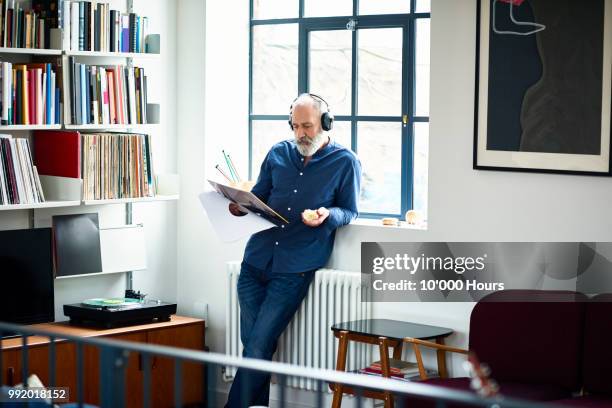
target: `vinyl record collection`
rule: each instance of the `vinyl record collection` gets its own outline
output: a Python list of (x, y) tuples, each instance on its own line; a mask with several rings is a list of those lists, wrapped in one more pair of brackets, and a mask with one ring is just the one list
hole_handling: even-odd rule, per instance
[(82, 158), (83, 188), (83, 200), (95, 200), (146, 197), (154, 197), (155, 191), (150, 135), (139, 134), (98, 133), (100, 134), (83, 134), (83, 154)]
[(10, 135), (4, 135), (0, 134), (0, 204), (27, 204), (40, 203), (45, 201), (37, 170), (32, 161), (28, 140), (23, 138), (14, 138)]

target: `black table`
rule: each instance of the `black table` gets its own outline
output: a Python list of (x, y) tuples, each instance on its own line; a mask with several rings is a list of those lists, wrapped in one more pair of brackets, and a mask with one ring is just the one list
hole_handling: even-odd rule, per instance
[[(432, 340), (439, 344), (444, 344), (444, 338), (453, 333), (452, 329), (408, 322), (385, 319), (367, 319), (340, 323), (331, 327), (335, 337), (339, 338), (339, 343), (336, 370), (345, 371), (347, 354), (349, 341), (354, 341), (379, 345), (380, 350), (382, 371), (383, 377), (390, 377), (389, 362), (389, 347), (393, 347), (393, 359), (401, 359), (403, 339), (407, 337), (425, 340)], [(354, 390), (341, 384), (332, 384), (331, 386), (334, 392), (332, 408), (340, 408), (343, 393), (353, 394)], [(391, 408), (393, 404), (393, 397), (389, 392), (365, 391), (361, 395), (372, 398), (385, 400), (385, 408)], [(444, 350), (437, 350), (437, 359), (440, 378), (447, 378), (446, 358)]]

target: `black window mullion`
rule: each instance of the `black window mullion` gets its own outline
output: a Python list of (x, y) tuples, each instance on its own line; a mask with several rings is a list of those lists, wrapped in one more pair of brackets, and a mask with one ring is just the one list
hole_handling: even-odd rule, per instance
[(402, 135), (402, 186), (401, 213), (403, 214), (408, 210), (413, 208), (414, 188), (413, 189), (414, 158), (413, 117), (415, 94), (415, 75), (414, 71), (415, 55), (415, 28), (414, 19), (411, 18), (403, 28), (402, 63), (402, 111), (403, 116)]
[[(358, 37), (357, 30), (353, 30), (352, 35), (352, 55), (351, 68), (352, 94), (351, 115), (353, 118), (351, 121), (351, 149), (357, 154), (357, 121), (355, 118), (357, 114), (358, 98), (359, 96), (357, 91), (358, 87), (358, 77), (357, 54), (357, 45)], [(353, 12), (356, 16), (358, 8), (358, 0), (354, 0), (354, 7)]]
[(252, 84), (253, 72), (253, 25), (252, 25), (254, 13), (253, 0), (249, 0), (249, 14), (250, 18), (249, 35), (249, 57), (248, 78), (249, 84), (248, 107), (249, 116), (248, 123), (248, 179), (252, 181), (252, 153), (253, 149), (252, 120), (251, 115), (253, 111), (253, 94), (252, 90), (253, 88)]
[[(353, 30), (352, 35), (352, 59), (351, 64), (352, 74), (351, 78), (352, 84), (352, 95), (351, 114), (353, 118), (351, 121), (351, 149), (357, 154), (357, 119), (355, 119), (357, 114), (358, 88), (358, 78), (357, 55), (357, 40), (358, 42), (357, 30)], [(356, 20), (359, 12), (359, 0), (353, 0), (353, 16)]]
[(307, 29), (304, 24), (300, 23), (299, 26), (298, 54), (298, 95), (308, 91), (308, 55), (309, 37)]

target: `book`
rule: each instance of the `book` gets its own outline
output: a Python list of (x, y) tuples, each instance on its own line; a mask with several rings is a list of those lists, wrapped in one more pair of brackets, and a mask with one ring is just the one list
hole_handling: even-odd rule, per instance
[[(409, 373), (418, 372), (418, 364), (414, 362), (410, 362), (402, 360), (390, 358), (389, 361), (389, 368), (390, 372), (400, 374), (405, 374)], [(382, 365), (381, 361), (374, 361), (369, 367), (370, 369), (375, 370), (382, 371)]]
[(71, 115), (76, 115), (78, 124), (146, 124), (147, 108), (147, 80), (144, 69), (138, 67), (89, 65), (77, 63), (71, 57), (69, 61), (70, 67), (69, 72), (76, 78), (71, 81), (70, 90)]
[[(415, 362), (410, 362), (391, 358), (389, 361), (389, 373), (391, 378), (408, 381), (412, 381), (420, 379), (418, 364)], [(381, 361), (375, 361), (369, 366), (358, 370), (360, 373), (369, 375), (382, 376), (382, 365)], [(425, 369), (428, 377), (433, 377), (437, 376), (437, 371)]]

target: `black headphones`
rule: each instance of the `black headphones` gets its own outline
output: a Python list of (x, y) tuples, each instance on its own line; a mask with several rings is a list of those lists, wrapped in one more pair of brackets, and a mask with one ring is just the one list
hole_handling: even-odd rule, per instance
[[(304, 93), (314, 99), (324, 103), (326, 107), (326, 111), (321, 113), (321, 124), (322, 130), (327, 131), (331, 130), (333, 127), (334, 118), (333, 114), (331, 114), (330, 110), (329, 105), (323, 98), (315, 94), (309, 93)], [(295, 102), (301, 95), (295, 98), (290, 107), (290, 113), (288, 123), (292, 131), (293, 130), (292, 117), (293, 105)]]

